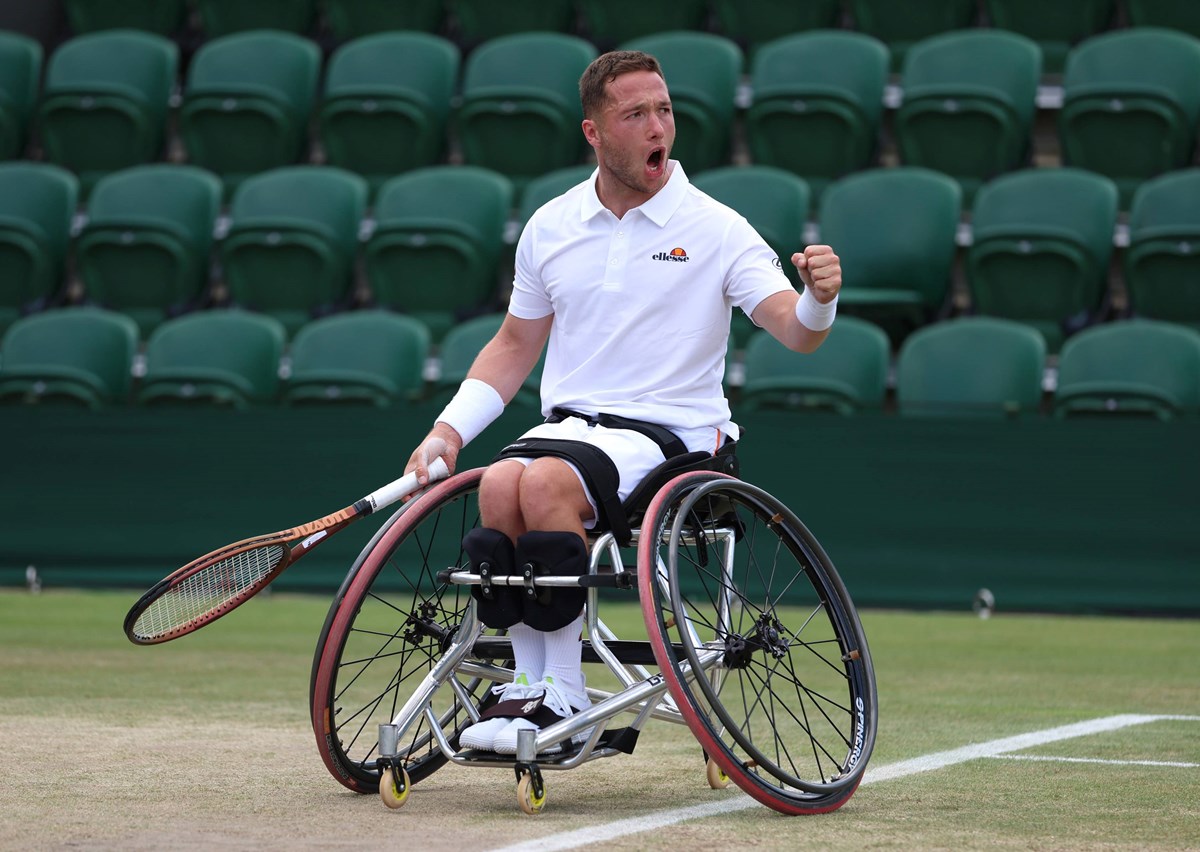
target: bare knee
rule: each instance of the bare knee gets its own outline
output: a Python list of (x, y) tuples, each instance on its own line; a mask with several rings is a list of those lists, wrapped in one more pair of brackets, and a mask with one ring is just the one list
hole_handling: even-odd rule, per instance
[(520, 482), (525, 470), (524, 464), (513, 461), (500, 461), (488, 467), (481, 479), (479, 491), (479, 505), (482, 525), (502, 531), (514, 540), (526, 530), (521, 511), (519, 496)]
[(578, 477), (568, 464), (556, 458), (545, 457), (534, 460), (525, 470), (520, 479), (519, 493), (521, 512), (527, 529), (556, 530), (578, 530), (582, 536), (582, 523), (591, 518), (593, 511)]

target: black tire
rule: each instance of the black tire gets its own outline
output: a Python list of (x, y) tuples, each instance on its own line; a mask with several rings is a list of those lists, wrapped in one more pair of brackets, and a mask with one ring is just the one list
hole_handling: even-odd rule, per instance
[[(640, 596), (651, 645), (671, 693), (702, 748), (739, 787), (764, 804), (786, 814), (818, 813), (837, 809), (854, 794), (874, 746), (877, 721), (876, 687), (870, 655), (857, 613), (838, 574), (817, 541), (793, 513), (764, 490), (721, 474), (698, 472), (679, 475), (658, 492), (644, 516), (638, 554)], [(732, 564), (728, 575), (721, 568), (732, 546)]]
[[(438, 583), (437, 574), (443, 569), (467, 564), (461, 548), (462, 535), (478, 524), (477, 489), (483, 469), (475, 469), (438, 483), (417, 499), (403, 506), (380, 530), (363, 551), (332, 604), (315, 653), (310, 692), (313, 725), (322, 759), (336, 780), (358, 793), (378, 793), (380, 774), (378, 766), (378, 724), (390, 721), (438, 660), (461, 621), (471, 596), (467, 587)], [(430, 733), (428, 718), (421, 716), (405, 734), (398, 747), (411, 782), (419, 782), (447, 762)], [(434, 695), (432, 708), (451, 742), (471, 719), (451, 688), (440, 688)], [(493, 682), (459, 676), (458, 681), (479, 707), (494, 699), (489, 690)]]

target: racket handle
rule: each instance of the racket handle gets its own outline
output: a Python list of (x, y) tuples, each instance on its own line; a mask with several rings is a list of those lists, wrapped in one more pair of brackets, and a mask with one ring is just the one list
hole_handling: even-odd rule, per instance
[[(369, 514), (387, 506), (412, 493), (422, 487), (418, 481), (416, 472), (413, 471), (364, 497), (356, 506), (362, 506), (360, 513)], [(446, 477), (449, 473), (447, 465), (442, 458), (438, 457), (428, 466), (429, 483)]]

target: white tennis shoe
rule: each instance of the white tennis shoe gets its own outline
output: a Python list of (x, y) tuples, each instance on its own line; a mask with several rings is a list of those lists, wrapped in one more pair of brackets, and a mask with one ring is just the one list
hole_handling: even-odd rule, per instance
[[(534, 697), (544, 690), (542, 706), (561, 718), (566, 718), (590, 706), (590, 702), (586, 696), (569, 696), (554, 682), (552, 677), (548, 677), (531, 687)], [(541, 730), (539, 726), (527, 718), (516, 718), (506, 721), (509, 723), (495, 734), (491, 747), (498, 754), (516, 754), (518, 732), (523, 729)], [(571, 736), (570, 742), (575, 745), (584, 744), (595, 728), (590, 728)], [(562, 743), (556, 743), (538, 753), (543, 754), (558, 754), (562, 752)]]
[[(509, 716), (498, 716), (475, 723), (463, 730), (459, 737), (460, 747), (484, 750), (492, 750), (495, 737), (514, 720)], [(498, 685), (490, 691), (499, 697), (499, 701), (530, 698), (540, 695), (542, 691), (542, 684), (530, 685), (523, 672), (511, 683)]]

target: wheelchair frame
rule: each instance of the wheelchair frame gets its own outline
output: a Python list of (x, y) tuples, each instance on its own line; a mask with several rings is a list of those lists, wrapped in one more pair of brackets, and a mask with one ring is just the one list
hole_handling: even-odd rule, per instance
[[(633, 752), (644, 725), (651, 719), (687, 725), (704, 749), (708, 785), (722, 789), (732, 780), (758, 801), (785, 814), (819, 813), (839, 808), (855, 793), (873, 748), (877, 724), (876, 681), (865, 636), (849, 595), (824, 551), (796, 516), (768, 492), (726, 474), (706, 471), (651, 473), (648, 506), (629, 506), (637, 562), (631, 569), (612, 531), (589, 534), (589, 571), (583, 578), (524, 575), (491, 578), (491, 582), (532, 587), (586, 586), (584, 662), (602, 664), (621, 686), (614, 692), (588, 687), (593, 706), (546, 728), (521, 732), (515, 757), (459, 748), (456, 735), (497, 699), (491, 687), (512, 681), (511, 645), (501, 631), (490, 631), (479, 622), (469, 588), (480, 583), (461, 548), (461, 536), (479, 521), (475, 500), (482, 467), (435, 484), (395, 513), (364, 548), (332, 604), (315, 653), (310, 690), (313, 724), (322, 758), (334, 778), (355, 792), (378, 792), (389, 807), (402, 807), (412, 785), (447, 763), (514, 770), (520, 808), (537, 814), (547, 801), (543, 771), (570, 769), (590, 760)], [(648, 640), (621, 640), (599, 617), (601, 588), (637, 590)], [(625, 713), (634, 717), (624, 728), (610, 724)], [(586, 742), (575, 746), (571, 737), (586, 732)]]

